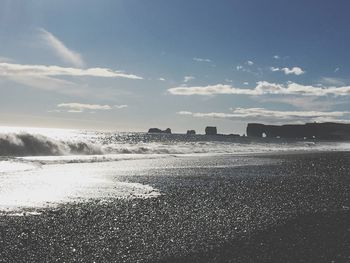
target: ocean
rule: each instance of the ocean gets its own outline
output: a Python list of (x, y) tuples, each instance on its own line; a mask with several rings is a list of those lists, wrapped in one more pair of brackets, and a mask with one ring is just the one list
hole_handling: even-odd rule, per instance
[[(34, 128), (0, 127), (0, 210), (6, 213), (10, 211), (16, 212), (25, 210), (29, 211), (70, 202), (82, 202), (93, 199), (128, 198), (155, 198), (162, 194), (159, 190), (149, 185), (123, 180), (116, 180), (116, 176), (126, 170), (134, 170), (139, 167), (132, 160), (155, 160), (181, 158), (201, 159), (213, 156), (250, 155), (285, 152), (345, 151), (350, 149), (350, 143), (336, 142), (303, 141), (240, 137), (173, 134), (161, 134), (114, 132)], [(210, 164), (215, 169), (216, 163)]]

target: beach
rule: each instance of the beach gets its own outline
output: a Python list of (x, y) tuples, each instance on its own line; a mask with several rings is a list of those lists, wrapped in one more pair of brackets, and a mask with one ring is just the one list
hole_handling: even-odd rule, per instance
[(17, 215), (10, 214), (0, 216), (0, 262), (7, 262), (274, 262), (350, 262), (350, 152), (316, 152), (300, 153), (178, 157), (159, 159), (131, 160), (119, 161), (120, 165), (131, 169), (116, 170), (116, 181), (122, 181), (148, 185), (159, 191), (160, 195), (144, 198), (133, 198), (132, 194), (128, 197), (104, 199), (94, 198), (80, 202), (63, 203), (55, 207), (39, 208), (28, 213), (22, 212)]
[(265, 0), (187, 1), (67, 0), (54, 1), (34, 0), (0, 0), (0, 263), (83, 262), (102, 263), (350, 263), (350, 1), (297, 1)]

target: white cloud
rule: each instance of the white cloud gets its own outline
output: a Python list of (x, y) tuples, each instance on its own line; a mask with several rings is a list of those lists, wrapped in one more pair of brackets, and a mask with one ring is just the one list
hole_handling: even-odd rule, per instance
[(339, 67), (338, 67), (334, 69), (334, 73), (338, 72), (340, 69)]
[(280, 56), (278, 55), (274, 55), (273, 58), (277, 60), (278, 59), (280, 59)]
[(106, 68), (91, 68), (85, 69), (65, 67), (56, 66), (36, 65), (17, 64), (9, 63), (0, 63), (0, 76), (62, 76), (81, 76), (100, 77), (104, 77), (136, 79), (142, 79), (142, 77), (136, 75), (130, 74), (125, 73), (121, 71), (114, 71), (110, 69)]
[(193, 76), (185, 76), (183, 81), (186, 83), (195, 79), (195, 77)]
[(244, 85), (249, 85), (249, 82), (243, 82)]
[(141, 79), (143, 78), (132, 74), (124, 73), (120, 71), (115, 71), (105, 68), (92, 68), (88, 69), (68, 68), (56, 66), (36, 65), (28, 65), (8, 63), (0, 63), (0, 78), (34, 88), (51, 91), (59, 92), (64, 94), (77, 95), (82, 95), (86, 92), (87, 84), (81, 83), (77, 83), (76, 80), (68, 80), (64, 78), (65, 76), (76, 77), (93, 77), (116, 78)]
[(301, 110), (312, 110), (317, 109), (323, 111), (327, 111), (331, 110), (334, 106), (339, 105), (346, 103), (347, 103), (347, 100), (341, 100), (339, 99), (335, 100), (331, 100), (327, 97), (303, 96), (288, 95), (290, 96), (267, 96), (255, 97), (253, 98), (258, 99), (259, 102), (266, 103), (271, 103), (277, 104), (275, 103), (282, 104), (280, 103), (292, 105), (294, 107)]
[(115, 105), (112, 107), (119, 109), (127, 108), (129, 106), (127, 105)]
[[(127, 105), (116, 105), (112, 106), (108, 105), (90, 104), (78, 103), (62, 103), (57, 105), (57, 108), (63, 109), (71, 113), (80, 113), (86, 111), (86, 110), (90, 111), (94, 111), (103, 110), (101, 111), (116, 109), (122, 109), (128, 107)], [(61, 110), (54, 110), (50, 112), (61, 112)]]
[(234, 120), (264, 120), (281, 122), (286, 121), (299, 121), (297, 122), (313, 121), (323, 119), (333, 120), (334, 121), (349, 116), (350, 112), (346, 111), (332, 111), (328, 112), (320, 111), (285, 111), (269, 110), (262, 108), (233, 108), (230, 113), (215, 112), (205, 113), (195, 113), (187, 111), (181, 111), (176, 113), (180, 115), (185, 115), (199, 118), (203, 118), (207, 117), (212, 118), (218, 118)]
[(334, 87), (317, 87), (309, 85), (303, 85), (292, 82), (288, 82), (287, 84), (282, 84), (270, 83), (266, 81), (259, 81), (254, 89), (236, 88), (229, 85), (224, 84), (220, 84), (204, 86), (180, 87), (176, 87), (168, 89), (169, 93), (175, 95), (182, 95), (186, 96), (195, 95), (205, 95), (205, 96), (221, 94), (228, 94), (251, 95), (255, 96), (262, 95), (270, 94), (281, 95), (292, 95), (315, 96), (326, 96), (330, 95), (337, 96), (343, 96), (350, 95), (350, 86)]
[(291, 68), (292, 69), (285, 67), (287, 68), (282, 68), (281, 70), (287, 75), (292, 74), (296, 75), (300, 75), (305, 73), (306, 72), (299, 67), (295, 67)]
[(62, 103), (57, 105), (58, 108), (63, 108), (68, 109), (69, 112), (82, 112), (85, 110), (110, 110), (113, 108), (109, 105), (104, 105), (92, 104), (74, 103)]
[(157, 79), (160, 81), (166, 81), (166, 79), (161, 77)]
[(234, 81), (231, 79), (227, 79), (226, 77), (225, 82), (233, 83), (232, 82)]
[(243, 66), (239, 65), (237, 65), (236, 68), (237, 71), (243, 70)]
[(193, 115), (193, 113), (189, 111), (180, 111), (178, 112), (177, 113), (177, 114), (182, 115)]
[(280, 68), (276, 67), (270, 67), (270, 70), (274, 72), (279, 71), (280, 71)]
[(254, 62), (249, 60), (245, 63), (250, 66), (254, 65)]
[(222, 84), (216, 84), (218, 85), (204, 86), (206, 87), (201, 86), (185, 87), (177, 87), (168, 89), (169, 92), (174, 95), (206, 95), (227, 94), (235, 94), (233, 93), (235, 89), (236, 88), (232, 88), (230, 85)]
[(288, 83), (287, 87), (283, 88), (283, 92), (285, 92), (285, 94), (294, 94), (303, 95), (324, 96), (331, 95), (336, 96), (345, 96), (350, 95), (350, 86), (346, 86), (336, 87), (332, 86), (328, 87), (319, 87), (304, 85), (299, 84), (291, 82), (292, 83)]
[(77, 67), (84, 67), (85, 64), (80, 54), (66, 47), (65, 44), (56, 37), (51, 33), (41, 28), (40, 30), (39, 28), (41, 38), (42, 38), (49, 47), (55, 52), (58, 57), (67, 63)]
[(213, 62), (209, 59), (205, 58), (198, 58), (196, 57), (192, 59), (197, 62), (206, 62), (208, 63)]
[(301, 75), (305, 73), (305, 71), (299, 67), (287, 68), (288, 67), (282, 68), (274, 67), (270, 67), (270, 70), (274, 72), (278, 71), (282, 71), (283, 72), (287, 75), (293, 74), (296, 75)]

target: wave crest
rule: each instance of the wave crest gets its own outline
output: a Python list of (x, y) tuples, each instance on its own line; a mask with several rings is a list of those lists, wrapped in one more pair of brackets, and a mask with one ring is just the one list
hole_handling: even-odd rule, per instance
[(56, 140), (39, 134), (33, 134), (23, 133), (17, 134), (0, 134), (0, 156), (38, 156), (59, 155), (80, 154), (80, 155), (103, 154), (102, 150), (99, 146), (80, 141), (76, 142), (72, 141), (69, 142)]

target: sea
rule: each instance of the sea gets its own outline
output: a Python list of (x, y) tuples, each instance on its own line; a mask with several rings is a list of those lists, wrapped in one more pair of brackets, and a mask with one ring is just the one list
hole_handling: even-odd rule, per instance
[(131, 169), (137, 169), (138, 161), (151, 159), (156, 160), (176, 158), (197, 158), (226, 155), (230, 156), (278, 153), (333, 151), (350, 151), (350, 142), (319, 141), (313, 140), (294, 140), (259, 138), (240, 137), (175, 134), (153, 134), (141, 132), (123, 132), (38, 128), (16, 127), (0, 127), (0, 213), (16, 216), (21, 216), (25, 213), (40, 214), (39, 210), (71, 202), (84, 202), (88, 200), (107, 200), (111, 198), (156, 198), (162, 194), (159, 190), (149, 185), (126, 181), (122, 177), (118, 181), (118, 175)]

